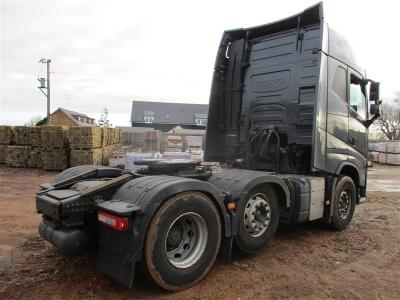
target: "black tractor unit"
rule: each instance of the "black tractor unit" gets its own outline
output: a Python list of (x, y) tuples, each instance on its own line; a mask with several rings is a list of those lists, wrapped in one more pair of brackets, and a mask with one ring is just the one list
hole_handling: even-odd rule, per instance
[(366, 78), (365, 73), (356, 63), (350, 47), (344, 38), (324, 23), (321, 2), (299, 14), (277, 22), (252, 28), (232, 30), (224, 32), (217, 54), (211, 90), (206, 138), (205, 161), (220, 163), (222, 167), (217, 169), (190, 161), (149, 160), (141, 162), (148, 167), (142, 171), (130, 172), (103, 166), (81, 166), (68, 169), (58, 175), (52, 182), (42, 185), (42, 190), (37, 195), (37, 211), (44, 217), (38, 229), (41, 236), (67, 255), (78, 255), (92, 246), (97, 253), (98, 269), (126, 286), (132, 287), (136, 263), (142, 263), (145, 274), (158, 285), (169, 290), (180, 290), (191, 286), (203, 278), (212, 266), (219, 252), (229, 260), (233, 244), (246, 253), (253, 254), (261, 249), (273, 238), (279, 222), (298, 223), (321, 219), (339, 230), (345, 229), (352, 219), (356, 204), (366, 200), (368, 126), (379, 116), (379, 83)]

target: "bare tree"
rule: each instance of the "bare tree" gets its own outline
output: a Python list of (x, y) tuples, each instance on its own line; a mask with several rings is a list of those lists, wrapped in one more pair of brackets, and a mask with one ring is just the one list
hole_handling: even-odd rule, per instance
[(33, 116), (29, 121), (24, 124), (27, 126), (37, 126), (40, 121), (42, 121), (43, 118), (39, 115), (35, 116)]
[(400, 91), (396, 91), (394, 101), (391, 103), (384, 103), (382, 106), (382, 111), (381, 115), (377, 121), (376, 120), (376, 125), (379, 130), (383, 133), (386, 139), (391, 140), (400, 140)]
[(98, 122), (99, 126), (102, 127), (112, 127), (112, 125), (109, 120), (108, 113), (108, 109), (105, 107)]

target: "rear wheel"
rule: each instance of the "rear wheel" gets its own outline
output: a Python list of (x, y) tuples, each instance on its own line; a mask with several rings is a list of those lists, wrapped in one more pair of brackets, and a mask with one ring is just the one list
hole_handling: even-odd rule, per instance
[(144, 250), (144, 264), (146, 272), (153, 281), (162, 288), (169, 290), (179, 290), (187, 288), (193, 285), (203, 278), (213, 265), (217, 255), (221, 241), (221, 224), (218, 211), (213, 202), (204, 194), (197, 192), (186, 192), (174, 196), (167, 200), (161, 207), (154, 216), (149, 226), (145, 241)]
[(235, 237), (235, 242), (240, 249), (244, 252), (250, 254), (256, 253), (258, 251), (270, 240), (271, 240), (276, 231), (279, 221), (279, 215), (280, 211), (277, 196), (272, 187), (268, 186), (262, 186), (250, 191), (243, 202), (239, 206), (237, 212), (239, 218), (239, 226), (237, 235)]
[(356, 198), (356, 188), (353, 181), (350, 177), (346, 176), (340, 176), (337, 183), (335, 190), (333, 202), (333, 214), (331, 218), (331, 224), (334, 229), (338, 230), (342, 230), (346, 228), (351, 221), (355, 210)]

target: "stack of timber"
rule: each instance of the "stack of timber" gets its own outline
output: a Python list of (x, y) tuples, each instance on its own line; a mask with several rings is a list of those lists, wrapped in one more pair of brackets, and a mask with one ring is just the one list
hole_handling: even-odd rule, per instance
[(111, 145), (103, 146), (102, 151), (102, 164), (104, 165), (108, 165), (110, 157), (112, 156), (114, 152), (119, 151), (121, 148), (121, 144), (119, 143)]
[(59, 126), (47, 125), (41, 127), (41, 155), (43, 168), (46, 170), (63, 170), (69, 167), (69, 143), (68, 136), (69, 128), (66, 126)]
[(71, 127), (69, 134), (69, 139), (71, 150), (71, 158), (70, 162), (71, 166), (88, 165), (98, 165), (102, 164), (102, 157), (103, 153), (102, 146), (102, 128), (98, 127)]
[(11, 145), (7, 145), (5, 161), (6, 164), (11, 167), (26, 167), (27, 165), (28, 152), (29, 146)]
[(103, 152), (102, 148), (94, 148), (90, 149), (71, 149), (71, 158), (70, 163), (71, 167), (75, 166), (84, 165), (101, 165), (103, 157), (102, 159)]
[(103, 165), (107, 165), (109, 164), (109, 160), (113, 153), (121, 149), (122, 134), (122, 130), (121, 129), (113, 128), (102, 128), (103, 135), (102, 144), (102, 163)]
[(122, 133), (121, 129), (113, 128), (102, 128), (102, 132), (103, 132), (102, 136), (102, 140), (103, 146), (118, 144), (120, 144), (122, 139)]
[(41, 127), (39, 126), (30, 126), (32, 127), (28, 127), (28, 142), (30, 146), (28, 150), (27, 165), (27, 167), (32, 168), (41, 168), (42, 166), (41, 149)]
[(14, 167), (32, 167), (34, 168), (41, 167), (40, 146), (40, 127), (20, 126), (0, 126), (0, 163), (5, 163), (9, 166)]
[(9, 145), (13, 143), (13, 127), (11, 126), (0, 126), (0, 144), (3, 145)]
[(41, 146), (44, 148), (67, 148), (69, 147), (69, 143), (68, 136), (69, 129), (67, 126), (49, 125), (45, 125), (47, 126), (42, 126), (41, 131)]
[(42, 152), (40, 147), (29, 147), (28, 149), (27, 156), (26, 167), (31, 168), (42, 168), (42, 156), (41, 154)]
[(5, 163), (9, 166), (14, 167), (21, 167), (42, 168), (46, 170), (64, 170), (70, 166), (74, 166), (88, 164), (103, 164), (107, 165), (110, 158), (114, 152), (121, 149), (121, 143), (122, 133), (120, 129), (111, 128), (89, 127), (46, 126), (39, 127), (33, 126), (0, 126), (0, 163)]
[(14, 137), (14, 143), (17, 145), (29, 145), (30, 140), (29, 139), (29, 128), (31, 127), (25, 126), (15, 126), (13, 127)]
[(0, 126), (0, 163), (4, 164), (5, 162), (6, 164), (6, 159), (8, 151), (8, 145), (11, 145), (13, 142), (13, 128), (10, 126)]
[(41, 127), (39, 126), (30, 126), (32, 127), (28, 127), (29, 139), (29, 145), (31, 145), (33, 147), (40, 147), (41, 145)]
[(69, 142), (71, 149), (85, 149), (100, 148), (102, 145), (102, 128), (98, 127), (71, 127), (69, 131)]
[(8, 145), (6, 145), (0, 144), (0, 164), (4, 164), (6, 162), (7, 150)]

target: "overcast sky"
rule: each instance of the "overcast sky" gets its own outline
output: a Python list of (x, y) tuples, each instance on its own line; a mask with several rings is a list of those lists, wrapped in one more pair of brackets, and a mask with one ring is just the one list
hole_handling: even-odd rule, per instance
[[(317, 2), (308, 0), (252, 1), (114, 1), (1, 1), (1, 89), (0, 124), (23, 124), (36, 115), (46, 116), (46, 103), (44, 95), (37, 89), (37, 77), (45, 77), (45, 66), (37, 62), (41, 57), (52, 59), (52, 111), (60, 107), (85, 113), (97, 119), (104, 107), (108, 108), (112, 125), (129, 125), (129, 121), (132, 99), (141, 100), (195, 103), (207, 103), (216, 51), (223, 31), (227, 29), (253, 26), (271, 22), (297, 13)], [(370, 78), (380, 81), (384, 100), (391, 100), (393, 91), (400, 90), (399, 72), (400, 68), (399, 7), (398, 1), (336, 1), (324, 1), (325, 19), (330, 25), (346, 35), (358, 56), (360, 62)]]

